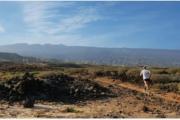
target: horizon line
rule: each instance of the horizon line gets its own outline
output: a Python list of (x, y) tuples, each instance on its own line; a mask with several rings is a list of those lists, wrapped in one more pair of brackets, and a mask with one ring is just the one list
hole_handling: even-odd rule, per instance
[(85, 47), (96, 48), (100, 48), (115, 49), (140, 49), (155, 50), (180, 50), (180, 49), (173, 48), (175, 49), (171, 48), (154, 48), (140, 47), (142, 48), (138, 47), (113, 47), (99, 46), (89, 46), (83, 45), (85, 46), (81, 45), (69, 45), (63, 44), (57, 43), (59, 44), (47, 43), (27, 43), (21, 42), (23, 43), (18, 43), (6, 44), (0, 45), (0, 47), (4, 46), (17, 45), (23, 44), (26, 45), (51, 45), (58, 46), (58, 45), (70, 47)]

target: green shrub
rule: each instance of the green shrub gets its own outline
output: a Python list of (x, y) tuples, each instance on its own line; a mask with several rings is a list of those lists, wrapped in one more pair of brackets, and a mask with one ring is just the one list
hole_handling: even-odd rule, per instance
[(79, 112), (81, 112), (77, 110), (72, 107), (67, 107), (65, 110), (65, 112), (75, 113)]

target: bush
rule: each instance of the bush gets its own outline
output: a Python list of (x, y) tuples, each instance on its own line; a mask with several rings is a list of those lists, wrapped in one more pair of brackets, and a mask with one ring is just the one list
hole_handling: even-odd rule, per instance
[(104, 76), (109, 77), (117, 76), (118, 75), (118, 71), (114, 70), (113, 71), (107, 70), (108, 71), (103, 70), (105, 71), (101, 70), (100, 71), (96, 71), (94, 74), (96, 75), (94, 76), (106, 77)]
[(151, 71), (153, 72), (151, 73), (156, 74), (168, 74), (167, 70), (163, 69), (156, 69)]
[(136, 69), (131, 69), (126, 72), (127, 78), (129, 81), (130, 82), (138, 83), (142, 83), (142, 78), (140, 76), (140, 70)]
[[(110, 77), (113, 79), (117, 79), (123, 81), (127, 81), (127, 78), (126, 71), (117, 71)], [(116, 73), (116, 74), (115, 75), (115, 73)]]
[(164, 84), (171, 83), (175, 83), (173, 82), (179, 83), (180, 81), (180, 76), (170, 75), (163, 75), (157, 74), (153, 74), (151, 78), (152, 79), (154, 83), (159, 83)]
[(65, 71), (67, 74), (75, 75), (79, 74), (80, 75), (88, 75), (88, 70), (86, 69), (81, 68), (77, 68), (75, 69), (69, 69)]
[(49, 76), (61, 75), (63, 72), (59, 71), (43, 71), (41, 72), (37, 73), (39, 74), (34, 75), (39, 78), (45, 78)]
[(35, 103), (35, 101), (33, 97), (27, 97), (23, 102), (24, 109), (25, 108), (33, 108)]
[(65, 112), (69, 112), (74, 113), (80, 112), (72, 107), (69, 107), (65, 109)]
[(180, 84), (174, 83), (175, 84), (171, 83), (169, 84), (158, 84), (156, 87), (163, 91), (168, 92), (180, 92)]
[(129, 70), (126, 68), (120, 68), (119, 70), (118, 68), (118, 73), (125, 73)]
[(176, 68), (170, 68), (167, 70), (169, 74), (180, 74), (180, 69)]

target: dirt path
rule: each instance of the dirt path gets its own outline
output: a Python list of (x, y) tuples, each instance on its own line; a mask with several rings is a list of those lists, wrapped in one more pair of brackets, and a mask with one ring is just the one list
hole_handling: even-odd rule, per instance
[[(164, 99), (170, 102), (171, 102), (171, 101), (180, 103), (180, 95), (170, 92), (171, 93), (164, 93), (166, 94), (162, 93), (164, 94), (158, 93), (152, 90), (151, 93), (153, 96)], [(127, 89), (135, 90), (142, 93), (146, 94), (144, 91), (144, 89), (139, 87), (135, 85), (133, 85), (129, 83), (119, 83), (118, 85)]]
[[(127, 107), (130, 108), (126, 111), (123, 112), (127, 113), (127, 114), (132, 111), (135, 112), (131, 115), (134, 116), (146, 116), (146, 112), (140, 113), (143, 107), (144, 106), (149, 108), (152, 113), (148, 112), (148, 115), (152, 117), (154, 116), (153, 114), (157, 114), (161, 116), (159, 117), (175, 117), (179, 116), (180, 118), (180, 106), (179, 95), (177, 95), (174, 93), (168, 93), (165, 95), (158, 93), (157, 93), (153, 91), (153, 95), (152, 96), (148, 96), (148, 95), (144, 93), (144, 89), (141, 87), (128, 83), (120, 82), (120, 81), (107, 78), (97, 78), (96, 81), (105, 86), (112, 86), (120, 89), (118, 92), (119, 94), (123, 96), (124, 97), (120, 100), (123, 102), (126, 102), (122, 104), (129, 106)], [(134, 103), (136, 106), (133, 108)], [(173, 98), (174, 97), (176, 98)]]
[[(104, 77), (100, 78), (97, 78), (96, 80), (107, 83), (107, 84), (111, 84), (122, 87), (126, 89), (134, 90), (141, 93), (146, 94), (143, 88), (133, 84), (125, 82), (120, 82), (116, 80), (115, 82), (113, 79), (112, 79)], [(156, 91), (152, 90), (151, 91), (152, 96), (164, 99), (170, 102), (171, 102), (171, 101), (180, 103), (180, 95), (176, 94), (171, 92), (163, 94), (155, 92)]]

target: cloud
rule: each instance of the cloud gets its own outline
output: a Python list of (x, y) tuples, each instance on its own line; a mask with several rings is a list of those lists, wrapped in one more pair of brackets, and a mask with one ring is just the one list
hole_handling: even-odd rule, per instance
[(0, 27), (0, 33), (6, 32), (5, 31), (5, 30), (3, 26), (1, 24)]
[[(49, 34), (60, 34), (64, 33), (73, 32), (80, 29), (85, 28), (88, 24), (89, 23), (97, 21), (101, 19), (101, 17), (98, 13), (96, 9), (97, 8), (89, 7), (77, 7), (77, 4), (74, 2), (33, 2), (29, 4), (23, 4), (24, 12), (24, 20), (26, 24), (30, 27), (31, 31), (36, 32), (44, 33)], [(67, 14), (67, 11), (71, 11), (69, 12)]]
[(96, 10), (91, 8), (86, 8), (88, 9), (83, 9), (79, 11), (78, 12), (78, 13), (68, 17), (64, 19), (60, 20), (58, 29), (55, 30), (55, 32), (58, 31), (64, 32), (68, 32), (80, 29), (86, 27), (87, 24), (101, 19), (101, 18), (98, 14), (97, 16)]

